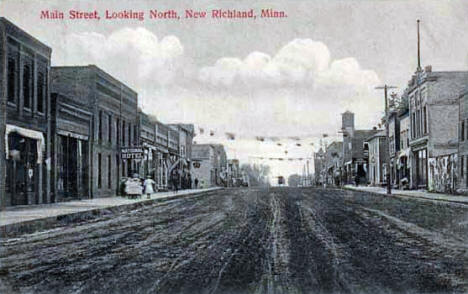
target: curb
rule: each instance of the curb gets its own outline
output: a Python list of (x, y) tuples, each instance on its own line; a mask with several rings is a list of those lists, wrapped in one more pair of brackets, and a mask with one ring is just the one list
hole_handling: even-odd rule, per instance
[(147, 199), (133, 203), (98, 208), (82, 211), (41, 218), (20, 222), (0, 226), (0, 236), (3, 238), (10, 238), (45, 230), (51, 229), (73, 223), (79, 223), (79, 222), (117, 213), (134, 210), (138, 208), (152, 205), (156, 203), (160, 203), (180, 199), (185, 197), (196, 198), (204, 196), (208, 193), (222, 190), (222, 188), (212, 189), (206, 191), (201, 191), (190, 193), (177, 195), (161, 198), (151, 199)]
[(468, 202), (452, 200), (442, 199), (436, 199), (428, 197), (420, 196), (414, 196), (406, 194), (392, 194), (389, 196), (387, 196), (387, 194), (378, 193), (378, 192), (362, 190), (344, 187), (341, 189), (345, 190), (350, 191), (367, 193), (380, 196), (380, 197), (397, 197), (407, 199), (411, 199), (423, 201), (429, 201), (443, 203), (449, 205), (455, 205), (460, 207), (464, 207), (468, 206)]

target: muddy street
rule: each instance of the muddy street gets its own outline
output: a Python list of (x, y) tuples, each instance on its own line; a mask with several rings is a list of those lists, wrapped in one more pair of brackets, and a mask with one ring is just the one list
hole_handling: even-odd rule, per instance
[(20, 293), (462, 293), (468, 291), (468, 207), (456, 206), (432, 202), (377, 196), (361, 192), (328, 189), (296, 188), (273, 188), (269, 189), (226, 189), (150, 205), (133, 210), (68, 224), (46, 231), (0, 240), (0, 288), (3, 292)]

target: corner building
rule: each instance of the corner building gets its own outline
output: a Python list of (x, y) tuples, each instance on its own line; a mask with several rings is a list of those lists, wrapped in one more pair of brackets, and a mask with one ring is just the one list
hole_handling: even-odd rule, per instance
[(50, 62), (52, 50), (47, 46), (16, 26), (5, 18), (0, 18), (0, 142), (0, 206), (40, 204), (53, 201), (50, 196), (51, 165), (50, 159), (51, 153), (50, 112), (51, 104), (49, 86), (49, 80)]

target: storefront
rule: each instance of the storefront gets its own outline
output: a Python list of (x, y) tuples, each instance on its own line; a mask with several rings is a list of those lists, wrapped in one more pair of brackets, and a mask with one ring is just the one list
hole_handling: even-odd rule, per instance
[(144, 153), (144, 157), (143, 162), (140, 167), (140, 176), (144, 178), (150, 176), (153, 180), (157, 180), (158, 158), (157, 154), (158, 152), (156, 147), (148, 143), (143, 143)]
[(415, 181), (417, 188), (426, 188), (427, 186), (427, 150), (425, 147), (424, 149), (418, 150), (414, 152), (414, 156), (416, 169), (416, 181)]
[(43, 169), (43, 154), (45, 151), (45, 142), (43, 133), (13, 125), (7, 124), (5, 133), (7, 166), (6, 171), (6, 197), (7, 205), (24, 205), (40, 203), (40, 195), (43, 190), (41, 186)]
[(87, 137), (74, 134), (62, 134), (57, 135), (57, 192), (58, 200), (64, 200), (82, 198), (87, 198), (88, 192), (89, 164), (88, 165), (89, 155), (89, 145)]
[(411, 149), (407, 148), (399, 151), (397, 165), (397, 173), (398, 187), (401, 188), (409, 188), (410, 173), (409, 162), (409, 158), (410, 150)]

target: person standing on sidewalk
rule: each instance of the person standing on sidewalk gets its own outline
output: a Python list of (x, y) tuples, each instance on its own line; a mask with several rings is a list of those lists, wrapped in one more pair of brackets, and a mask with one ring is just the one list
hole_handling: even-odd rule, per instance
[(171, 179), (172, 177), (172, 184), (174, 191), (174, 192), (176, 195), (178, 191), (179, 179), (179, 175), (177, 171), (174, 171), (172, 174)]
[(147, 199), (150, 199), (150, 195), (154, 193), (153, 185), (155, 184), (155, 181), (150, 178), (152, 177), (148, 176), (147, 175), (147, 179), (144, 182), (144, 192), (147, 196)]

